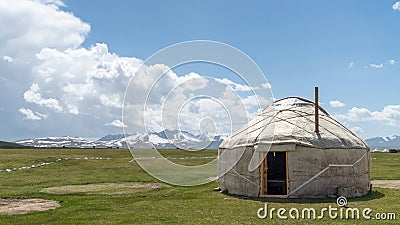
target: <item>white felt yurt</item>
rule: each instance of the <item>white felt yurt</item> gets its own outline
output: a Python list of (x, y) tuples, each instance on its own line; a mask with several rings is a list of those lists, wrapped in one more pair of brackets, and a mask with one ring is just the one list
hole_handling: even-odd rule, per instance
[(256, 197), (280, 197), (289, 198), (312, 197), (343, 196), (350, 197), (365, 195), (370, 191), (370, 150), (366, 143), (333, 118), (323, 109), (313, 102), (299, 97), (291, 97), (276, 101), (266, 108), (243, 128), (223, 141), (219, 147), (218, 168), (218, 181), (220, 190), (232, 194)]

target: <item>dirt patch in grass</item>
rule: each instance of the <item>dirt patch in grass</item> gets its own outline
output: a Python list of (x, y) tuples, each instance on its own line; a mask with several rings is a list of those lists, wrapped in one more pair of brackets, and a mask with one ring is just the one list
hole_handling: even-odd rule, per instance
[(77, 185), (73, 185), (54, 187), (45, 188), (40, 191), (44, 193), (59, 195), (72, 194), (100, 194), (111, 195), (128, 194), (137, 192), (146, 191), (157, 189), (170, 187), (169, 185), (158, 183), (133, 182), (132, 182), (125, 183), (105, 183), (97, 184)]
[(32, 212), (43, 211), (51, 210), (60, 207), (60, 205), (58, 202), (50, 200), (38, 199), (0, 199), (0, 214), (6, 214), (11, 215), (20, 214), (24, 214)]
[(375, 187), (385, 188), (396, 189), (400, 189), (400, 180), (372, 180), (371, 182), (374, 188)]

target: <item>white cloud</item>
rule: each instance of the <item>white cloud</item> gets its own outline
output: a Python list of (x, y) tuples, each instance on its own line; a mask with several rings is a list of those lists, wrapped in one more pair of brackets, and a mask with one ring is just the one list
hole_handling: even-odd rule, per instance
[(70, 114), (77, 115), (79, 114), (79, 110), (77, 106), (73, 105), (67, 105), (68, 111)]
[(216, 81), (230, 86), (234, 91), (241, 92), (248, 92), (258, 90), (261, 88), (265, 89), (269, 89), (271, 88), (271, 84), (269, 83), (263, 83), (259, 86), (251, 87), (250, 85), (246, 84), (240, 84), (226, 78), (221, 79), (217, 78), (215, 78)]
[(40, 120), (48, 118), (46, 117), (48, 116), (40, 113), (34, 112), (30, 109), (24, 108), (20, 108), (18, 111), (23, 115), (23, 119), (26, 120)]
[(32, 0), (38, 2), (39, 2), (43, 4), (58, 6), (66, 6), (63, 1), (59, 0)]
[(104, 125), (108, 126), (112, 126), (120, 128), (128, 127), (121, 121), (119, 120), (115, 120), (112, 122)]
[(43, 48), (47, 47), (62, 50), (79, 47), (90, 30), (90, 25), (83, 22), (72, 14), (61, 10), (57, 6), (63, 6), (62, 1), (54, 0), (42, 0), (38, 1), (24, 0), (14, 0), (12, 1), (0, 1), (0, 27), (7, 27), (7, 29), (3, 29), (0, 35), (0, 54), (7, 55), (13, 55), (15, 57), (22, 57), (26, 60), (30, 60), (32, 56)]
[(400, 11), (400, 1), (395, 3), (394, 4), (392, 7), (394, 11)]
[(244, 85), (236, 83), (226, 78), (221, 79), (215, 78), (215, 80), (224, 84), (231, 86), (234, 89), (232, 90), (238, 91), (245, 92), (254, 90), (255, 88), (248, 85)]
[(100, 96), (100, 102), (105, 106), (107, 106), (115, 108), (122, 108), (122, 100), (120, 95), (116, 94), (109, 96), (103, 94), (101, 95)]
[(365, 133), (363, 129), (360, 127), (351, 127), (350, 130), (357, 135), (363, 135)]
[(62, 111), (62, 108), (59, 103), (58, 100), (51, 98), (45, 99), (47, 98), (43, 98), (40, 92), (40, 89), (37, 83), (32, 84), (32, 85), (29, 90), (24, 93), (24, 100), (29, 103), (34, 103), (40, 106), (43, 106), (56, 111)]
[(383, 64), (382, 63), (380, 64), (370, 64), (370, 67), (375, 68), (383, 68)]
[(270, 89), (272, 87), (270, 83), (264, 83), (260, 85), (262, 86), (262, 88), (266, 89)]
[[(41, 63), (33, 68), (36, 83), (50, 94), (54, 100), (58, 101), (64, 112), (76, 115), (83, 113), (95, 115), (104, 120), (108, 120), (119, 115), (123, 105), (124, 93), (126, 86), (132, 77), (130, 85), (134, 93), (127, 93), (135, 106), (132, 124), (127, 124), (132, 130), (143, 126), (143, 106), (149, 89), (154, 85), (147, 102), (148, 110), (146, 114), (148, 118), (147, 122), (150, 130), (157, 131), (161, 129), (177, 129), (176, 124), (169, 126), (167, 120), (176, 122), (179, 109), (195, 95), (208, 95), (225, 104), (233, 109), (230, 116), (236, 118), (236, 121), (247, 121), (247, 115), (256, 116), (258, 103), (267, 105), (267, 100), (259, 95), (259, 102), (250, 96), (241, 98), (235, 92), (241, 93), (250, 90), (250, 87), (236, 83), (228, 79), (207, 78), (195, 73), (190, 73), (183, 76), (178, 76), (166, 66), (161, 64), (151, 65), (143, 65), (141, 71), (136, 71), (143, 61), (135, 58), (120, 57), (108, 51), (107, 44), (97, 44), (88, 49), (82, 48), (61, 51), (54, 49), (44, 48), (37, 56)], [(187, 105), (198, 109), (194, 111), (185, 108), (181, 113), (182, 128), (188, 131), (196, 132), (197, 126), (193, 118), (200, 119), (213, 114), (218, 125), (220, 130), (226, 132), (230, 131), (229, 115), (216, 115), (226, 113), (222, 107), (208, 101), (202, 100), (193, 105)], [(157, 84), (156, 79), (162, 74), (164, 74)], [(224, 89), (230, 86), (230, 92)]]
[[(104, 124), (120, 128), (126, 126), (135, 129), (143, 126), (143, 107), (147, 92), (161, 74), (166, 73), (153, 88), (148, 99), (147, 121), (153, 130), (162, 127), (164, 120), (176, 121), (177, 112), (182, 108), (180, 120), (184, 129), (191, 131), (198, 128), (198, 123), (202, 118), (210, 117), (215, 121), (220, 131), (230, 131), (230, 121), (237, 121), (236, 126), (246, 122), (250, 113), (252, 117), (257, 111), (258, 102), (246, 92), (252, 89), (266, 92), (262, 89), (270, 88), (269, 84), (252, 87), (226, 79), (208, 79), (195, 73), (178, 76), (165, 65), (143, 65), (143, 70), (136, 72), (143, 61), (133, 57), (122, 57), (109, 51), (107, 44), (99, 43), (86, 48), (81, 46), (90, 30), (90, 25), (70, 13), (62, 11), (64, 4), (61, 0), (14, 0), (6, 3), (0, 0), (0, 27), (7, 27), (0, 35), (0, 56), (12, 56), (17, 69), (4, 72), (4, 80), (12, 80), (16, 87), (7, 87), (17, 100), (10, 114), (14, 115), (16, 108), (26, 119), (39, 120), (47, 125), (41, 127), (41, 131), (47, 129), (48, 133), (60, 133), (60, 126), (67, 127), (69, 133), (86, 136), (102, 135), (106, 132)], [(120, 116), (126, 87), (130, 81), (134, 93), (128, 93), (133, 104), (128, 106), (132, 108), (133, 119), (125, 124), (119, 120), (113, 120)], [(191, 99), (197, 95), (205, 95), (214, 97), (214, 99)], [(46, 115), (33, 111), (23, 104), (30, 105), (35, 104), (35, 109), (47, 114)], [(258, 96), (262, 105), (267, 101), (263, 96)], [(231, 110), (228, 113), (222, 105)], [(234, 131), (240, 127), (233, 127)], [(7, 61), (11, 59), (2, 57)]]
[(12, 63), (14, 60), (12, 57), (8, 56), (3, 56), (3, 60), (9, 63)]
[(383, 122), (388, 125), (393, 126), (399, 126), (400, 124), (400, 105), (389, 105), (384, 107), (382, 111), (371, 111), (365, 108), (360, 108), (354, 107), (344, 114), (338, 114), (334, 116), (340, 120), (351, 122), (374, 121)]
[[(124, 112), (124, 120), (131, 129), (145, 125), (149, 131), (159, 131), (163, 129), (180, 129), (194, 133), (199, 134), (198, 124), (205, 118), (213, 120), (219, 133), (228, 133), (238, 129), (248, 122), (249, 116), (252, 117), (256, 115), (261, 107), (268, 105), (266, 97), (262, 95), (257, 95), (258, 99), (250, 93), (243, 94), (244, 89), (238, 84), (230, 80), (217, 78), (206, 77), (202, 77), (197, 74), (193, 73), (183, 76), (178, 76), (163, 65), (154, 65), (152, 67), (141, 69), (133, 79), (130, 87), (125, 98), (126, 109), (127, 113)], [(140, 101), (145, 98), (146, 89), (143, 88), (143, 82), (136, 82), (141, 80), (151, 81), (156, 83), (148, 97), (145, 111), (143, 111), (143, 105)], [(169, 71), (167, 75), (163, 76), (157, 83), (155, 79), (159, 74), (163, 74), (163, 71)], [(153, 70), (153, 74), (148, 72)]]
[(250, 109), (254, 107), (263, 106), (267, 106), (269, 102), (268, 101), (264, 96), (251, 95), (245, 98), (241, 98), (243, 99), (241, 101), (248, 111), (252, 111)]
[(109, 107), (118, 109), (122, 109), (122, 101), (125, 90), (130, 78), (135, 74), (137, 68), (142, 61), (135, 58), (120, 57), (115, 54), (108, 52), (108, 48), (106, 44), (99, 43), (87, 49), (81, 48), (62, 51), (54, 49), (45, 48), (37, 54), (40, 64), (34, 67), (34, 71), (37, 75), (34, 80), (47, 88), (45, 89), (51, 92), (53, 97), (66, 106), (62, 108), (68, 108), (68, 112), (77, 115), (82, 111), (93, 113), (99, 113), (104, 112), (104, 107)]
[(39, 70), (37, 71), (38, 75), (42, 77), (44, 81), (44, 83), (46, 83), (50, 82), (53, 78), (53, 74), (56, 70), (53, 68), (48, 68), (45, 70)]
[(186, 89), (193, 91), (200, 89), (202, 89), (208, 86), (208, 79), (207, 79), (196, 73), (194, 73), (192, 72), (184, 76), (180, 77), (179, 77), (174, 73), (172, 72), (168, 74), (169, 78), (176, 82), (176, 84)]
[(330, 101), (330, 106), (336, 108), (344, 107), (345, 105), (345, 104), (339, 101), (335, 100), (336, 101)]
[(354, 62), (350, 62), (349, 66), (348, 64), (348, 69), (352, 69), (354, 66)]
[(393, 65), (397, 62), (395, 60), (391, 59), (390, 61), (389, 59), (389, 64), (392, 65)]

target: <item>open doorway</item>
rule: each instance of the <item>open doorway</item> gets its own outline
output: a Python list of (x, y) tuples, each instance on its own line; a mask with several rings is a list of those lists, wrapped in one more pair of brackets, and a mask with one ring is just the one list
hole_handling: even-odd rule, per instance
[(287, 195), (287, 152), (268, 152), (263, 163), (261, 173), (262, 191), (262, 195)]

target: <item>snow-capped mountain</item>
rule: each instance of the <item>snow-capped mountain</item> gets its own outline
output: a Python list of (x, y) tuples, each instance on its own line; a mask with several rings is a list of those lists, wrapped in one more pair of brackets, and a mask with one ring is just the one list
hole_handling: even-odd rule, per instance
[[(221, 143), (228, 135), (219, 135), (212, 137), (201, 135), (195, 135), (189, 132), (172, 130), (166, 130), (161, 132), (141, 133), (129, 134), (125, 136), (122, 134), (109, 134), (95, 141), (86, 140), (86, 139), (78, 137), (51, 137), (28, 139), (17, 141), (15, 143), (26, 146), (35, 147), (39, 147), (60, 148), (64, 147), (71, 148), (127, 148), (128, 145), (134, 148), (153, 148), (151, 147), (170, 149), (218, 149), (218, 147)], [(366, 142), (372, 150), (377, 149), (400, 149), (400, 136), (396, 135), (388, 137), (378, 137), (366, 139)]]
[(209, 137), (204, 135), (195, 135), (188, 132), (183, 131), (169, 130), (165, 130), (160, 132), (140, 133), (130, 134), (123, 138), (119, 139), (117, 134), (116, 136), (117, 138), (113, 141), (119, 141), (125, 145), (125, 147), (128, 142), (130, 147), (137, 148), (152, 148), (153, 146), (157, 148), (174, 149), (180, 148), (181, 149), (217, 149), (225, 137), (224, 135), (218, 135), (213, 137)]
[(152, 148), (153, 146), (157, 148), (176, 149), (218, 149), (218, 147), (226, 136), (227, 135), (219, 135), (212, 137), (201, 135), (195, 135), (185, 131), (165, 130), (166, 131), (147, 133), (141, 133), (129, 134), (125, 136), (122, 134), (107, 135), (95, 141), (91, 141), (78, 137), (51, 137), (28, 139), (17, 141), (15, 143), (26, 146), (35, 147), (47, 147), (60, 148), (64, 147), (71, 148), (127, 148), (129, 142), (129, 146), (135, 148)]
[(378, 137), (367, 139), (366, 138), (366, 143), (368, 144), (371, 149), (381, 149), (379, 150), (386, 149), (392, 149), (390, 148), (396, 149), (400, 149), (400, 136), (396, 135), (392, 135), (394, 136), (386, 137)]
[(66, 136), (64, 137), (50, 137), (40, 138), (28, 139), (17, 141), (15, 143), (26, 146), (33, 147), (60, 147), (79, 148), (87, 148), (92, 147), (97, 145), (93, 141), (89, 141), (85, 139), (78, 137), (72, 137)]
[(99, 139), (98, 141), (109, 141), (116, 140), (124, 138), (124, 134), (109, 134)]

